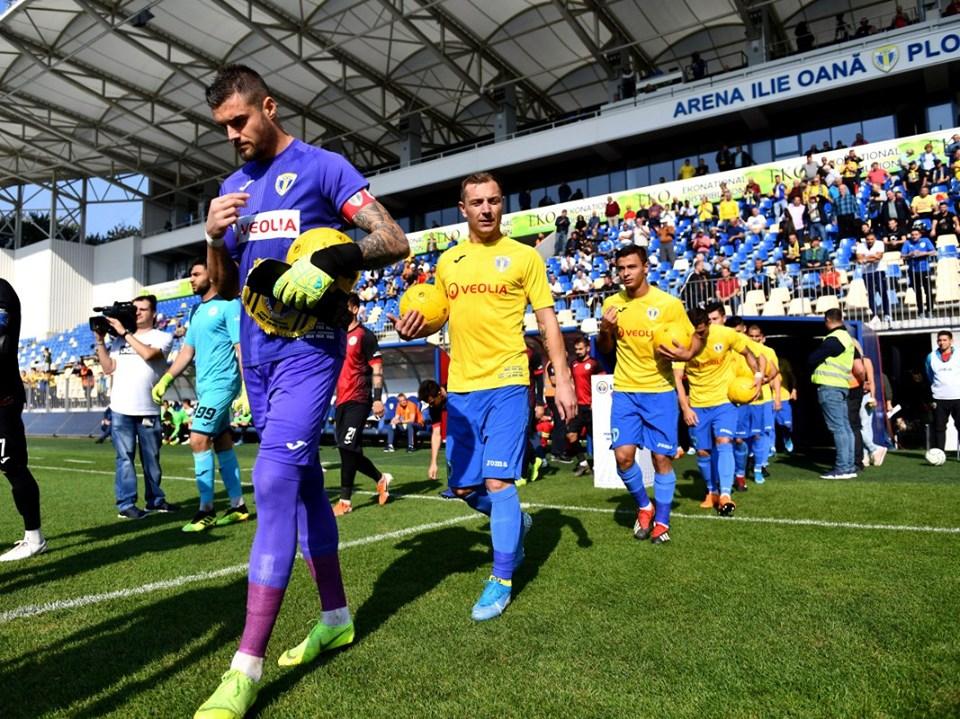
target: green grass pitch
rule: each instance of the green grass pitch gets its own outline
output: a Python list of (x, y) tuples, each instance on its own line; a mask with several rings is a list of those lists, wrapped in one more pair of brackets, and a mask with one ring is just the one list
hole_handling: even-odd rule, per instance
[[(946, 717), (960, 714), (960, 464), (926, 467), (920, 452), (891, 453), (883, 467), (869, 469), (856, 481), (826, 483), (800, 458), (776, 457), (772, 480), (739, 496), (736, 519), (708, 519), (692, 457), (680, 460), (671, 543), (660, 548), (632, 539), (632, 500), (622, 491), (594, 489), (590, 480), (574, 478), (568, 465), (520, 492), (536, 520), (527, 541), (527, 561), (515, 579), (514, 601), (501, 618), (477, 625), (469, 616), (490, 566), (488, 522), (460, 502), (438, 500), (440, 485), (426, 479), (427, 452), (387, 454), (370, 447), (373, 461), (396, 476), (393, 501), (381, 508), (370, 493), (355, 496), (355, 511), (339, 521), (345, 579), (359, 637), (355, 645), (294, 671), (277, 668), (275, 658), (304, 637), (319, 613), (317, 595), (303, 563), (298, 561), (270, 646), (262, 689), (252, 716), (267, 718), (426, 717)], [(114, 518), (112, 448), (80, 440), (31, 440), (31, 465), (40, 485), (48, 553), (32, 560), (0, 565), (0, 717), (188, 717), (211, 692), (235, 651), (244, 620), (245, 566), (255, 521), (189, 536), (178, 531), (196, 507), (189, 448), (163, 448), (164, 486), (170, 500), (185, 504), (181, 512), (128, 523)], [(7, 493), (0, 509), (0, 539), (19, 539), (22, 526)], [(256, 447), (238, 448), (246, 484)], [(326, 485), (336, 487), (339, 471), (331, 469)], [(373, 490), (371, 480), (359, 478), (358, 489)], [(226, 504), (218, 476), (218, 510)], [(325, 446), (321, 458), (335, 460), (336, 452)]]

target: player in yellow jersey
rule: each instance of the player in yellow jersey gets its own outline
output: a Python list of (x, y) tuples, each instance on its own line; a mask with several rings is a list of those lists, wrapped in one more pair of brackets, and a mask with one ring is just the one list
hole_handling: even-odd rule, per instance
[[(768, 461), (774, 435), (774, 414), (782, 408), (781, 393), (781, 378), (779, 370), (779, 360), (774, 350), (765, 344), (765, 336), (759, 325), (753, 324), (745, 329), (749, 337), (760, 346), (766, 356), (768, 369), (761, 396), (752, 403), (753, 411), (751, 448), (754, 459), (754, 479), (757, 484), (762, 484), (769, 475)], [(776, 371), (768, 370), (772, 363)]]
[[(673, 367), (681, 412), (695, 439), (698, 466), (707, 486), (707, 495), (701, 507), (713, 507), (722, 516), (732, 516), (736, 508), (731, 496), (734, 479), (734, 462), (733, 443), (737, 426), (737, 409), (728, 399), (728, 385), (735, 375), (734, 360), (744, 359), (753, 372), (757, 372), (757, 360), (748, 348), (745, 336), (730, 328), (709, 322), (709, 310), (714, 308), (703, 309), (695, 308), (687, 312), (696, 334), (704, 340), (704, 349), (687, 363), (674, 363)], [(756, 379), (756, 394), (760, 395), (762, 380), (762, 375)], [(683, 383), (685, 374), (689, 388), (689, 397)]]
[[(671, 361), (688, 361), (703, 348), (703, 340), (695, 335), (680, 300), (650, 285), (647, 280), (647, 256), (645, 248), (629, 245), (619, 249), (615, 256), (617, 273), (623, 289), (605, 300), (602, 309), (603, 316), (597, 341), (598, 348), (603, 354), (616, 353), (611, 418), (611, 446), (615, 454), (619, 476), (639, 505), (633, 535), (640, 540), (650, 537), (653, 543), (661, 544), (670, 540), (669, 529), (670, 508), (676, 483), (672, 462), (677, 449), (678, 406)], [(674, 323), (693, 335), (689, 347), (654, 345), (654, 333), (662, 324)], [(641, 470), (634, 460), (638, 446), (651, 450), (655, 473), (654, 502), (650, 501), (643, 484)]]
[[(472, 611), (473, 620), (482, 621), (499, 616), (510, 602), (512, 574), (523, 560), (523, 539), (533, 519), (521, 510), (515, 482), (521, 475), (527, 436), (529, 370), (523, 331), (523, 318), (528, 301), (536, 315), (549, 357), (555, 369), (556, 405), (563, 420), (576, 416), (576, 401), (562, 336), (555, 314), (543, 260), (533, 248), (501, 235), (503, 197), (500, 184), (490, 173), (478, 173), (463, 179), (459, 207), (468, 224), (469, 241), (446, 250), (436, 266), (436, 281), (449, 300), (450, 363), (447, 384), (447, 457), (450, 469), (448, 482), (452, 491), (474, 509), (490, 516), (494, 569)], [(425, 335), (421, 313), (413, 311), (393, 320), (403, 340)]]

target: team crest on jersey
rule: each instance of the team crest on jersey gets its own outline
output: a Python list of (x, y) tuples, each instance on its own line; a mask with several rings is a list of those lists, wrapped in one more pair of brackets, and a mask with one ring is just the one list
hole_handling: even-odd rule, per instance
[(351, 346), (357, 345), (358, 339), (356, 336), (352, 336), (348, 339), (348, 344)]
[(500, 273), (504, 272), (510, 267), (511, 261), (509, 257), (505, 256), (496, 256), (494, 263), (496, 268)]
[(893, 69), (899, 58), (899, 50), (897, 45), (885, 45), (874, 50), (872, 54), (872, 61), (875, 67), (882, 72), (886, 73)]
[(297, 177), (297, 173), (282, 173), (277, 178), (275, 184), (275, 189), (278, 195), (284, 196), (294, 183)]
[(213, 306), (208, 309), (208, 316), (213, 317), (215, 317), (218, 313), (218, 308), (215, 306)]
[(723, 351), (724, 345), (721, 343), (716, 343), (713, 347), (713, 348), (716, 353), (720, 353)]
[(646, 312), (647, 316), (650, 320), (655, 320), (659, 317), (660, 313), (660, 309), (653, 307), (649, 307)]

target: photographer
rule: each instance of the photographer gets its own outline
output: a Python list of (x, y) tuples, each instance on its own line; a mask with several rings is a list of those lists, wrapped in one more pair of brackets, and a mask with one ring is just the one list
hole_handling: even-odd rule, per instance
[[(165, 357), (173, 341), (170, 335), (154, 328), (156, 313), (156, 298), (152, 295), (142, 295), (133, 300), (135, 315), (133, 319), (124, 315), (124, 308), (105, 318), (106, 322), (91, 322), (97, 337), (96, 354), (105, 374), (114, 376), (110, 405), (112, 412), (111, 436), (116, 452), (115, 495), (119, 519), (142, 519), (149, 511), (170, 512), (180, 508), (167, 502), (160, 486), (161, 478), (159, 455), (161, 440), (161, 426), (158, 406), (152, 400), (151, 389), (167, 369)], [(144, 476), (146, 511), (137, 508), (137, 481), (134, 466), (134, 455), (138, 441)], [(112, 337), (106, 342), (107, 331)]]

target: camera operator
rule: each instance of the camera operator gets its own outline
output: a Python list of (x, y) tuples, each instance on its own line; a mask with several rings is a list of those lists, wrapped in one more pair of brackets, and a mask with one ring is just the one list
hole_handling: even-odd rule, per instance
[[(135, 331), (129, 331), (117, 317), (106, 317), (111, 338), (108, 344), (102, 324), (96, 328), (96, 354), (105, 374), (114, 376), (110, 405), (112, 412), (111, 436), (116, 453), (115, 495), (119, 519), (141, 519), (150, 511), (167, 512), (175, 511), (180, 508), (167, 502), (161, 487), (161, 470), (159, 460), (161, 440), (161, 426), (158, 406), (151, 399), (151, 389), (167, 369), (166, 356), (172, 344), (172, 336), (154, 328), (156, 313), (156, 296), (142, 295), (133, 300), (136, 312)], [(138, 441), (145, 485), (145, 511), (137, 507), (137, 480), (134, 465), (134, 455)]]
[(17, 354), (21, 322), (21, 310), (19, 298), (10, 283), (0, 277), (0, 469), (10, 482), (15, 505), (23, 519), (25, 531), (23, 539), (15, 543), (14, 547), (0, 556), (2, 562), (20, 560), (44, 552), (47, 545), (40, 528), (40, 505), (39, 488), (27, 465), (28, 460), (25, 430), (22, 420), (22, 412), (25, 400), (24, 386), (20, 379)]

